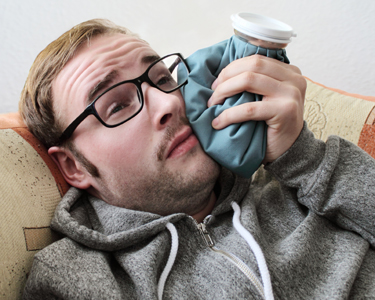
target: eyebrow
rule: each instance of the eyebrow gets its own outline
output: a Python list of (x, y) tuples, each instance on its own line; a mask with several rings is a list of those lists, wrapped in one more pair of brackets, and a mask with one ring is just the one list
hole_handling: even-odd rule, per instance
[[(109, 73), (92, 88), (89, 92), (88, 96), (86, 100), (86, 105), (89, 105), (94, 99), (95, 95), (97, 95), (99, 91), (100, 91), (110, 86), (110, 85), (113, 81), (118, 75), (118, 71), (117, 70), (113, 70)], [(148, 65), (154, 62), (160, 58), (160, 56), (156, 55), (146, 55), (141, 58), (141, 63), (145, 65)]]
[(112, 83), (114, 78), (117, 77), (118, 73), (117, 70), (113, 70), (109, 73), (93, 87), (90, 91), (86, 100), (86, 104), (88, 105), (94, 100), (94, 96), (101, 90), (105, 89), (107, 87)]
[(149, 55), (142, 57), (141, 61), (143, 65), (144, 64), (150, 64), (154, 62), (160, 58), (160, 56), (156, 55)]

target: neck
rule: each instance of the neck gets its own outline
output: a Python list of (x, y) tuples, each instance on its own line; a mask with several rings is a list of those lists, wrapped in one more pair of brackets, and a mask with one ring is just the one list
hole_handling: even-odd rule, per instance
[(213, 190), (206, 206), (200, 211), (192, 216), (198, 223), (201, 223), (205, 217), (211, 213), (213, 209), (217, 199), (215, 194)]

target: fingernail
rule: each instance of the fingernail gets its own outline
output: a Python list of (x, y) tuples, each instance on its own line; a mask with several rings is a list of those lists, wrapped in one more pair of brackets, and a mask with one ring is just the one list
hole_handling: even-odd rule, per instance
[(215, 118), (212, 122), (212, 127), (216, 128), (219, 124), (219, 122), (218, 118)]
[(215, 79), (211, 86), (211, 89), (214, 90), (216, 89), (217, 83), (217, 79)]

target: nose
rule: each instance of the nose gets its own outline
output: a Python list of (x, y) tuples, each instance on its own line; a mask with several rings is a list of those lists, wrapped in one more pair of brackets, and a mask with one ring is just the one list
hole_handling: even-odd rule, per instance
[(171, 123), (176, 122), (184, 111), (184, 102), (180, 91), (176, 91), (171, 93), (165, 93), (161, 91), (156, 88), (150, 86), (148, 83), (144, 82), (141, 87), (142, 87), (143, 97), (144, 95), (145, 106), (143, 109), (147, 110), (147, 112), (155, 128), (162, 129), (166, 127)]

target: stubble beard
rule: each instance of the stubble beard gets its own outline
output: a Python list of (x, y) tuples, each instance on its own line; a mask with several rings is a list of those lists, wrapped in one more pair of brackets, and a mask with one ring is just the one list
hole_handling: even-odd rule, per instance
[[(220, 167), (215, 161), (196, 147), (185, 154), (187, 158), (195, 159), (199, 160), (193, 173), (189, 173), (182, 169), (176, 171), (172, 171), (166, 168), (162, 158), (166, 150), (168, 143), (181, 128), (184, 125), (189, 124), (186, 117), (182, 117), (178, 125), (167, 129), (161, 143), (157, 147), (154, 155), (157, 162), (159, 162), (157, 171), (150, 172), (141, 176), (134, 176), (133, 180), (127, 181), (125, 186), (121, 180), (113, 179), (118, 183), (113, 186), (113, 180), (111, 185), (107, 185), (104, 178), (101, 186), (107, 196), (107, 200), (103, 200), (113, 205), (135, 210), (143, 211), (158, 214), (163, 216), (175, 213), (185, 213), (191, 215), (196, 214), (206, 206), (209, 200), (215, 184), (220, 172)], [(112, 185), (112, 190), (107, 189)]]
[(203, 167), (191, 174), (184, 173), (183, 170), (174, 172), (164, 169), (158, 173), (157, 177), (150, 176), (142, 182), (141, 188), (137, 189), (136, 196), (131, 200), (134, 204), (133, 209), (155, 213), (161, 215), (168, 215), (174, 213), (185, 213), (191, 215), (196, 214), (206, 206), (209, 200), (219, 173), (219, 168), (217, 164), (210, 159)]

